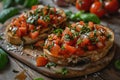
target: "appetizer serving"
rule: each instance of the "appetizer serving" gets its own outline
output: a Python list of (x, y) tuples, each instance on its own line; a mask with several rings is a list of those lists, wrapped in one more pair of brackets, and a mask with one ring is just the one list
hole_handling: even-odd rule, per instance
[(25, 44), (31, 44), (39, 40), (39, 39), (43, 39), (50, 33), (52, 28), (54, 27), (58, 27), (58, 25), (59, 25), (66, 20), (66, 16), (63, 10), (61, 9), (56, 8), (48, 6), (44, 6), (40, 5), (39, 6), (35, 6), (31, 8), (33, 9), (29, 11), (22, 14), (18, 17), (13, 19), (11, 23), (11, 24), (8, 25), (6, 31), (6, 36), (8, 41), (13, 44), (22, 44), (23, 41), (24, 43)]
[[(22, 47), (22, 51), (21, 46), (16, 46), (12, 47), (18, 50), (19, 48), (20, 47), (20, 52), (19, 50), (17, 55), (16, 53), (18, 52), (14, 51), (9, 53), (13, 55), (13, 56), (17, 58), (34, 69), (46, 75), (51, 77), (62, 78), (66, 78), (77, 77), (95, 72), (105, 67), (112, 59), (114, 55), (114, 46), (111, 52), (109, 52), (114, 42), (114, 34), (109, 28), (99, 24), (100, 22), (99, 18), (96, 17), (96, 15), (90, 14), (86, 14), (79, 12), (79, 14), (77, 12), (75, 17), (76, 19), (73, 23), (72, 19), (68, 17), (73, 14), (65, 14), (65, 12), (61, 9), (53, 7), (47, 6), (37, 5), (39, 6), (33, 6), (31, 10), (26, 12), (25, 12), (16, 18), (14, 18), (11, 22), (6, 28), (5, 35), (8, 42), (14, 45), (15, 44), (16, 45), (27, 44), (27, 45)], [(9, 47), (5, 45), (7, 44), (2, 44), (5, 46), (1, 46), (6, 49)], [(43, 47), (43, 52), (42, 50), (37, 48), (38, 47)], [(82, 21), (76, 22), (75, 21), (79, 21), (77, 20), (82, 19)], [(25, 53), (26, 54), (21, 56), (21, 52), (22, 52), (22, 54)], [(30, 55), (30, 56), (25, 55), (28, 54)], [(31, 57), (32, 55), (33, 59)]]
[(47, 41), (46, 39), (44, 48), (44, 53), (48, 58), (49, 60), (57, 64), (64, 65), (70, 65), (80, 63), (81, 61), (92, 62), (102, 59), (105, 55), (106, 56), (108, 51), (109, 51), (113, 44), (114, 39), (114, 35), (112, 31), (106, 27), (102, 26), (104, 25), (96, 24), (92, 23), (94, 22), (85, 23), (82, 21), (76, 23), (72, 23), (70, 27), (66, 27), (65, 30), (58, 30), (58, 32), (57, 33), (53, 33), (49, 35)]

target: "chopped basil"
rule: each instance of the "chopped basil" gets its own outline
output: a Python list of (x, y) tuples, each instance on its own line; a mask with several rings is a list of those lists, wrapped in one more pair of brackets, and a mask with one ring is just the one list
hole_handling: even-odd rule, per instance
[(45, 20), (43, 21), (49, 22), (50, 20), (50, 16), (49, 15), (45, 15), (43, 19)]
[(63, 50), (66, 48), (62, 45), (61, 48)]
[(2, 36), (0, 36), (0, 40), (3, 40)]
[(74, 38), (68, 34), (65, 34), (64, 39), (68, 41), (69, 41)]
[(89, 33), (90, 32), (90, 28), (89, 28), (85, 26), (84, 25), (81, 29), (80, 33), (82, 34)]
[(77, 40), (77, 45), (79, 45), (82, 41), (80, 38)]
[(39, 16), (38, 14), (36, 15), (32, 15), (29, 17), (28, 18), (26, 21), (31, 24), (35, 23)]
[(63, 30), (61, 29), (57, 29), (52, 32), (56, 34), (59, 36), (61, 33), (62, 35)]
[(79, 32), (75, 32), (72, 34), (74, 38), (78, 37), (79, 36)]
[(107, 36), (106, 36), (108, 40), (112, 37), (109, 33)]
[(63, 67), (64, 68), (60, 68), (62, 69), (55, 72), (58, 73), (59, 73), (63, 75), (66, 75), (68, 72), (67, 68)]
[(50, 50), (54, 45), (54, 43), (52, 43), (52, 44), (48, 46), (48, 50)]
[(47, 63), (45, 67), (50, 68), (52, 66), (56, 67), (58, 65), (52, 62), (48, 62), (50, 63)]
[(95, 44), (99, 41), (97, 37), (89, 37), (89, 38), (93, 45), (94, 44)]

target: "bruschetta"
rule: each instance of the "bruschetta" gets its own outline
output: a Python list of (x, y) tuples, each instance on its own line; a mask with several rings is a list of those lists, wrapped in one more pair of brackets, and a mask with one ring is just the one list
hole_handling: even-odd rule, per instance
[(39, 5), (35, 7), (32, 7), (32, 10), (25, 12), (16, 18), (15, 17), (7, 27), (6, 30), (6, 37), (7, 41), (13, 44), (19, 45), (23, 43), (26, 44), (31, 44), (41, 39), (42, 39), (46, 38), (49, 33), (51, 32), (53, 27), (57, 27), (61, 24), (66, 20), (66, 16), (63, 10), (62, 9), (54, 8), (56, 7), (45, 6)]
[(63, 66), (69, 65), (76, 64), (82, 61), (86, 60), (90, 62), (94, 62), (99, 60), (105, 56), (106, 56), (108, 51), (109, 51), (113, 44), (114, 40), (114, 33), (109, 28), (104, 26), (100, 24), (95, 24), (92, 22), (84, 23), (86, 22), (81, 21), (80, 22), (74, 23), (72, 23), (70, 27), (66, 27), (65, 30), (57, 30), (57, 32), (55, 33), (50, 34), (45, 42), (44, 47), (44, 53), (50, 61), (60, 65), (65, 65)]

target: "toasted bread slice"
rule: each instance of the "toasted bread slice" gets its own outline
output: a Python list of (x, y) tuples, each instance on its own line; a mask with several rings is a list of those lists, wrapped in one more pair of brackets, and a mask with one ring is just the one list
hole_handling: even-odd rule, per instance
[(51, 52), (49, 50), (45, 49), (44, 48), (44, 53), (48, 58), (50, 61), (60, 65), (64, 65), (64, 66), (78, 63), (87, 59), (88, 60), (92, 62), (98, 61), (99, 60), (105, 56), (106, 56), (108, 52), (111, 48), (114, 42), (114, 33), (112, 32), (113, 31), (108, 28), (109, 27), (104, 27), (104, 28), (111, 36), (111, 38), (107, 41), (105, 43), (105, 47), (101, 49), (98, 49), (90, 51), (86, 51), (85, 54), (81, 55), (83, 56), (78, 56), (74, 55), (70, 57), (67, 58), (63, 56), (53, 56)]
[[(29, 35), (25, 36), (27, 35), (20, 37), (16, 35), (12, 34), (12, 30), (10, 28), (14, 27), (12, 26), (17, 27), (15, 25), (11, 25), (12, 23), (11, 24), (7, 26), (6, 31), (6, 37), (7, 41), (11, 43), (12, 44), (19, 45), (23, 43), (24, 41), (24, 44), (31, 44), (36, 42), (37, 41), (42, 39), (42, 40), (46, 38), (48, 34), (52, 31), (52, 27), (55, 27), (59, 25), (65, 21), (66, 20), (66, 16), (63, 10), (61, 9), (56, 8), (56, 11), (59, 12), (60, 17), (62, 20), (55, 24), (51, 24), (50, 22), (46, 23), (43, 24), (46, 25), (47, 23), (47, 28), (44, 28), (43, 26), (43, 28), (39, 30), (39, 36), (35, 39), (31, 39)], [(46, 11), (48, 8), (48, 6), (39, 5), (37, 9), (28, 11), (28, 12), (21, 14), (24, 15), (25, 19), (29, 18), (27, 17), (30, 16), (30, 14), (33, 14), (37, 11), (35, 10), (43, 11), (41, 10)], [(52, 10), (55, 8), (51, 7), (48, 9)], [(40, 16), (40, 17), (44, 17), (42, 15), (38, 13)], [(39, 26), (41, 27), (41, 24), (36, 25)], [(13, 19), (14, 22), (16, 19)], [(20, 24), (22, 23), (21, 21)]]

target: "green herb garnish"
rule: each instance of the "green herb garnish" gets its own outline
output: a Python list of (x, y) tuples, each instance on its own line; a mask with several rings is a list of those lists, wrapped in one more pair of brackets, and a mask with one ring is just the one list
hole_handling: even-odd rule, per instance
[(58, 65), (52, 62), (48, 62), (50, 63), (47, 63), (45, 67), (49, 68), (53, 66), (56, 67)]
[(106, 36), (108, 40), (112, 37), (109, 33), (107, 36)]
[(48, 46), (48, 50), (50, 50), (54, 45), (54, 41), (52, 44)]
[(65, 34), (64, 39), (68, 41), (69, 41), (74, 38), (68, 34)]
[(42, 78), (36, 78), (33, 80), (45, 80)]
[(90, 28), (89, 28), (85, 26), (84, 25), (81, 29), (80, 33), (82, 34), (89, 33), (90, 32)]
[(69, 72), (68, 71), (64, 66), (61, 70), (56, 71), (56, 73), (61, 73), (59, 74), (65, 75)]

